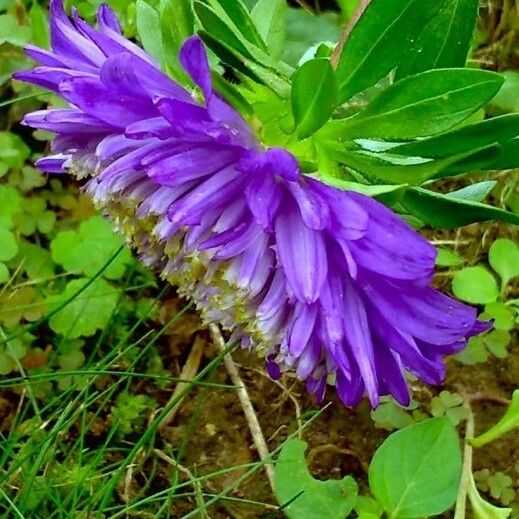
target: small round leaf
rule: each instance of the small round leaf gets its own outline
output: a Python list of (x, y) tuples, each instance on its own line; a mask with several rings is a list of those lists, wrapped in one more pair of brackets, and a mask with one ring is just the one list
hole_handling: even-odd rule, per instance
[(452, 288), (455, 296), (464, 301), (474, 304), (486, 304), (494, 302), (497, 298), (499, 293), (496, 281), (490, 272), (483, 267), (479, 266), (463, 268), (454, 275), (452, 283)]

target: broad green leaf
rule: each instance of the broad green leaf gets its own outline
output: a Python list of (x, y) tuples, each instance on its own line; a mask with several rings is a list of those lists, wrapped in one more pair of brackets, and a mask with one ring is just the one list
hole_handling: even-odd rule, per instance
[[(83, 336), (92, 336), (96, 331), (104, 328), (110, 320), (112, 312), (115, 310), (119, 296), (119, 291), (102, 279), (97, 279), (65, 307), (50, 318), (49, 325), (52, 330), (71, 339)], [(76, 294), (89, 280), (85, 279), (77, 279), (68, 283), (63, 293), (59, 296), (54, 296), (50, 301), (52, 310)]]
[(400, 429), (413, 423), (414, 422), (413, 418), (405, 409), (398, 405), (391, 399), (386, 402), (381, 402), (379, 406), (374, 410), (371, 411), (371, 418), (375, 423), (377, 428), (382, 428), (391, 431), (395, 429)]
[(519, 168), (519, 138), (516, 138), (508, 142), (501, 144), (501, 154), (497, 160), (488, 165), (485, 169), (494, 170), (501, 170), (514, 169)]
[(323, 125), (330, 117), (336, 106), (337, 98), (337, 85), (334, 72), (329, 60), (324, 58), (318, 58), (306, 62), (294, 74), (292, 86), (292, 109), (296, 126), (295, 130), (298, 138), (305, 138), (311, 135)]
[(29, 279), (34, 280), (50, 278), (54, 275), (54, 264), (48, 250), (37, 245), (26, 242), (21, 244), (20, 262)]
[(8, 268), (4, 263), (0, 262), (0, 285), (5, 284), (10, 278), (10, 273)]
[(136, 5), (136, 22), (137, 32), (144, 48), (157, 62), (161, 64), (165, 63), (165, 53), (162, 38), (161, 26), (159, 13), (144, 0), (137, 0)]
[(490, 272), (482, 266), (466, 267), (454, 274), (452, 282), (452, 289), (455, 296), (464, 301), (474, 304), (487, 304), (496, 301), (499, 293), (496, 281)]
[(401, 78), (431, 69), (453, 67), (463, 67), (466, 62), (468, 53), (471, 45), (478, 14), (479, 0), (443, 0), (442, 4), (436, 15), (432, 16), (406, 55), (407, 59), (402, 61), (397, 70), (397, 78)]
[(495, 143), (508, 142), (519, 134), (519, 114), (511, 114), (485, 120), (479, 123), (462, 127), (440, 135), (396, 146), (391, 148), (391, 152), (409, 156), (417, 156), (435, 158), (440, 158), (482, 148)]
[(519, 246), (513, 241), (509, 239), (497, 239), (492, 245), (489, 252), (489, 261), (493, 269), (498, 273), (501, 278), (503, 288), (513, 279), (519, 276)]
[(252, 11), (252, 17), (256, 25), (261, 36), (266, 44), (271, 56), (277, 59), (281, 58), (283, 52), (286, 29), (287, 4), (285, 0), (258, 0)]
[(289, 519), (323, 519), (343, 519), (349, 515), (353, 509), (357, 498), (357, 485), (353, 477), (347, 476), (341, 480), (334, 480), (322, 481), (314, 479), (309, 472), (304, 455), (307, 445), (304, 441), (292, 439), (285, 442), (275, 465), (275, 494), (280, 505), (291, 503), (282, 509)]
[(464, 121), (493, 97), (503, 82), (503, 77), (492, 72), (474, 69), (443, 69), (429, 71), (406, 78), (390, 86), (379, 94), (360, 112), (355, 116), (342, 121), (343, 138), (377, 138), (395, 140), (431, 136), (445, 131)]
[(481, 435), (471, 440), (470, 443), (475, 447), (481, 447), (486, 444), (497, 439), (516, 428), (519, 427), (519, 388), (513, 392), (512, 399), (507, 410), (500, 420), (491, 428)]
[(323, 42), (336, 42), (340, 36), (341, 29), (339, 16), (336, 13), (326, 12), (318, 16), (313, 15), (305, 10), (289, 8), (287, 14), (287, 18), (286, 41), (284, 47), (283, 57), (286, 62), (292, 66), (297, 66), (300, 60), (310, 47)]
[(339, 101), (342, 102), (373, 85), (407, 59), (407, 49), (411, 48), (421, 32), (437, 11), (441, 4), (440, 0), (372, 0), (360, 19), (353, 28), (343, 49), (337, 67), (337, 76), (340, 90)]
[(501, 88), (491, 103), (491, 108), (500, 113), (519, 112), (519, 98), (518, 94), (519, 90), (519, 71), (515, 70), (502, 71), (502, 74), (505, 80)]
[(443, 267), (452, 267), (459, 266), (465, 263), (464, 259), (453, 252), (447, 249), (443, 248), (437, 248), (438, 254), (436, 260), (436, 265)]
[(50, 35), (48, 13), (36, 0), (32, 4), (29, 15), (32, 32), (32, 42), (40, 47), (45, 48), (49, 47), (49, 41)]
[(354, 511), (358, 514), (358, 519), (381, 519), (383, 512), (383, 510), (378, 502), (374, 499), (370, 497), (362, 496), (358, 496)]
[(318, 177), (321, 181), (339, 189), (358, 192), (373, 197), (394, 193), (394, 192), (403, 190), (408, 186), (404, 185), (387, 185), (365, 184), (344, 180), (340, 178), (329, 176), (324, 177)]
[(455, 193), (445, 195), (422, 188), (410, 188), (403, 194), (401, 202), (407, 210), (418, 217), (425, 223), (439, 229), (460, 227), (471, 223), (490, 220), (494, 219), (518, 225), (519, 221), (519, 215), (504, 210), (493, 206), (461, 198), (454, 197)]
[(19, 169), (23, 167), (31, 152), (30, 148), (27, 145), (18, 135), (8, 132), (0, 132), (0, 163), (5, 164), (8, 168)]
[(411, 425), (389, 436), (376, 451), (369, 468), (369, 479), (371, 491), (387, 513), (389, 519), (402, 519), (421, 518), (439, 514), (450, 508), (455, 501), (461, 474), (462, 459), (458, 436), (456, 430), (449, 419), (443, 417), (426, 420), (420, 423)]
[(471, 505), (474, 519), (507, 519), (510, 515), (513, 509), (509, 508), (500, 508), (493, 505), (482, 498), (476, 486), (472, 472), (469, 472), (469, 480), (468, 495)]

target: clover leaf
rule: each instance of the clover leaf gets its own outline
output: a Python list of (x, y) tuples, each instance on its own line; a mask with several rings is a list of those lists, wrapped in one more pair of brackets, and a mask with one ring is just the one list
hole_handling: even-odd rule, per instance
[[(51, 243), (51, 254), (54, 261), (69, 272), (92, 276), (106, 264), (124, 241), (120, 236), (114, 233), (110, 224), (99, 216), (95, 216), (81, 223), (78, 231), (60, 231)], [(126, 267), (131, 261), (131, 253), (125, 248), (103, 272), (103, 276), (112, 280), (118, 280), (124, 275)]]
[[(96, 331), (104, 328), (108, 323), (112, 313), (116, 307), (119, 296), (119, 290), (114, 288), (104, 280), (100, 278), (93, 282), (67, 305), (50, 318), (49, 323), (52, 330), (71, 339), (86, 336), (94, 335)], [(51, 299), (51, 310), (54, 310), (76, 294), (88, 283), (89, 279), (83, 278), (69, 282), (62, 294)]]

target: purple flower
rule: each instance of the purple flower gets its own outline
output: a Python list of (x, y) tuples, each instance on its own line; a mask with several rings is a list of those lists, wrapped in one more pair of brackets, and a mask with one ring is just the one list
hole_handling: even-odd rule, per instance
[(193, 299), (207, 322), (217, 321), (241, 339), (242, 345), (265, 354), (268, 372), (274, 377), (290, 367), (322, 401), (327, 383), (333, 383), (341, 400), (348, 406), (356, 405), (366, 392), (373, 407), (378, 404), (380, 395), (392, 394), (404, 406), (410, 401), (406, 370), (427, 383), (440, 383), (446, 374), (443, 357), (461, 350), (470, 337), (489, 328), (477, 320), (476, 311), (431, 288), (436, 253), (434, 248), (381, 203), (361, 194), (337, 190), (301, 173), (296, 157), (282, 148), (264, 149), (245, 120), (214, 91), (204, 46), (198, 36), (187, 39), (180, 52), (180, 62), (198, 89), (191, 93), (164, 75), (149, 56), (123, 37), (114, 14), (104, 5), (99, 9), (97, 30), (89, 26), (74, 13), (69, 21), (60, 0), (51, 1), (52, 53), (29, 46), (26, 52), (41, 64), (32, 70), (16, 74), (17, 78), (54, 91), (69, 103), (69, 108), (39, 111), (25, 116), (24, 124), (57, 133), (51, 147), (54, 154), (37, 162), (40, 168), (51, 173), (66, 172), (87, 180), (86, 190), (131, 241), (145, 263), (159, 269), (165, 279), (178, 286), (180, 293)]

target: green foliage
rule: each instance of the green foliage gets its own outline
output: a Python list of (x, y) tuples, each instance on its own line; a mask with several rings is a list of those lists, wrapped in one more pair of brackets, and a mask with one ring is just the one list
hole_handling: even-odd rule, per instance
[(450, 129), (467, 119), (496, 94), (503, 82), (502, 77), (492, 72), (473, 69), (447, 69), (428, 71), (412, 76), (397, 82), (385, 89), (370, 102), (366, 108), (353, 117), (344, 121), (342, 127), (343, 135), (349, 138), (378, 138), (390, 140), (407, 139), (434, 135)]
[(475, 447), (481, 447), (486, 444), (497, 439), (516, 428), (519, 427), (519, 389), (514, 391), (511, 402), (505, 413), (495, 425), (484, 433), (476, 438), (471, 440), (471, 444)]
[(510, 281), (519, 276), (519, 248), (518, 244), (508, 239), (498, 239), (493, 244), (489, 252), (489, 262), (493, 269), (500, 275), (502, 290), (504, 290)]
[[(78, 274), (84, 274), (92, 276), (108, 261), (124, 242), (123, 238), (113, 232), (110, 224), (98, 215), (82, 222), (77, 231), (60, 231), (51, 243), (50, 248), (53, 260), (67, 271)], [(103, 271), (103, 276), (112, 280), (121, 279), (125, 272), (126, 266), (131, 262), (131, 256), (128, 250), (124, 249), (110, 265)]]
[(348, 516), (355, 506), (357, 494), (357, 484), (349, 475), (338, 481), (334, 480), (320, 481), (313, 478), (308, 470), (304, 456), (307, 445), (302, 440), (293, 439), (284, 443), (275, 466), (275, 489), (277, 500), (283, 507), (283, 511), (289, 519), (299, 519), (303, 517), (310, 519), (320, 519), (324, 516), (328, 519), (342, 519)]
[(446, 416), (455, 425), (459, 424), (460, 422), (468, 417), (468, 411), (467, 407), (463, 405), (464, 401), (460, 395), (447, 391), (443, 391), (431, 400), (431, 414), (435, 417)]
[(141, 428), (153, 410), (158, 406), (154, 399), (142, 394), (137, 395), (124, 391), (117, 396), (115, 405), (112, 409), (111, 414), (111, 421), (117, 429), (118, 433), (124, 436), (133, 432)]
[(420, 423), (411, 425), (393, 434), (379, 447), (372, 460), (369, 471), (369, 478), (371, 490), (391, 519), (419, 518), (439, 514), (450, 508), (456, 499), (457, 489), (461, 473), (461, 453), (457, 434), (451, 421), (446, 418), (434, 418)]
[[(97, 331), (106, 327), (116, 307), (119, 294), (119, 290), (113, 287), (103, 279), (98, 279), (92, 282), (87, 278), (70, 281), (60, 295), (51, 297), (49, 301), (51, 311), (57, 312), (49, 319), (49, 325), (52, 330), (69, 338), (77, 338), (83, 336), (91, 336)], [(58, 311), (56, 310), (69, 299), (73, 299), (66, 307)], [(76, 297), (76, 295), (87, 283), (91, 284)]]
[(337, 97), (337, 85), (334, 72), (329, 60), (324, 58), (317, 58), (305, 62), (294, 74), (292, 86), (292, 108), (295, 124), (295, 132), (299, 138), (304, 138), (309, 136), (317, 130), (328, 120), (336, 105)]
[(498, 288), (495, 279), (488, 270), (481, 266), (465, 268), (455, 273), (452, 283), (452, 288), (454, 293), (458, 298), (473, 304), (485, 304), (494, 302), (497, 298), (499, 294)]

